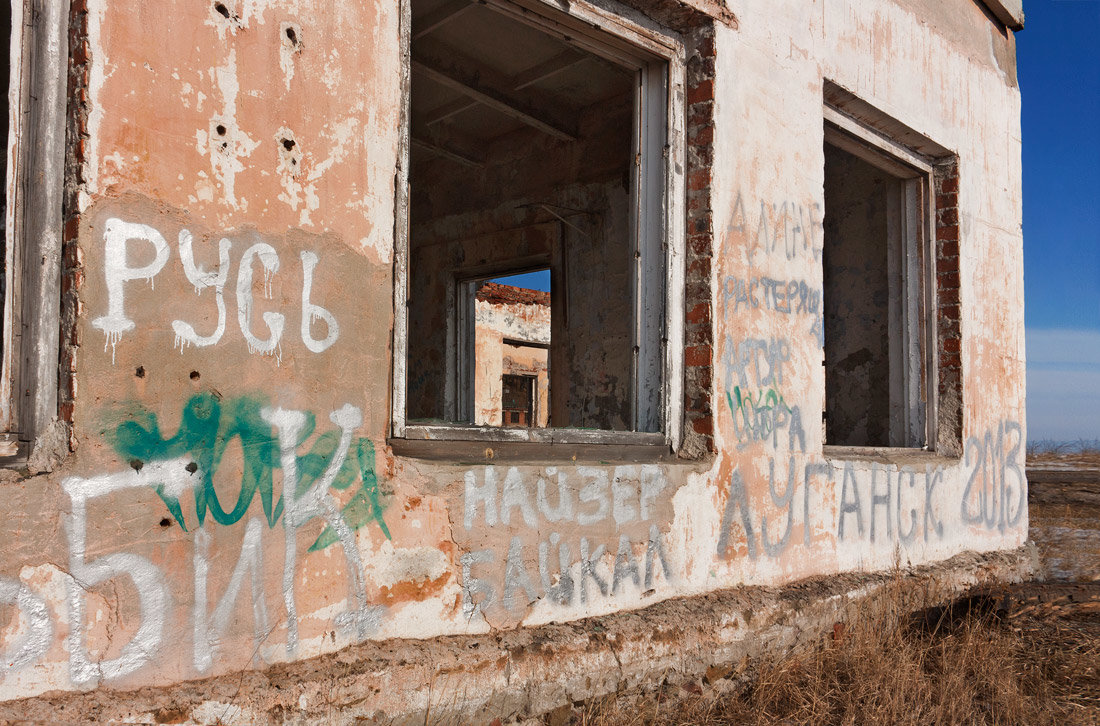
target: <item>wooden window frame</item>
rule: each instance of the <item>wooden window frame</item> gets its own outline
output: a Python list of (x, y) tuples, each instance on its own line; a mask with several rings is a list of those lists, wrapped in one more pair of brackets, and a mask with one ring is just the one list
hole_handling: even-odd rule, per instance
[(639, 80), (634, 132), (641, 146), (635, 170), (632, 227), (636, 261), (631, 292), (635, 324), (632, 375), (632, 431), (551, 428), (512, 429), (455, 424), (412, 425), (406, 419), (409, 275), (409, 199), (411, 0), (401, 0), (402, 85), (403, 97), (396, 193), (394, 273), (394, 351), (391, 420), (391, 439), (485, 442), (639, 445), (677, 451), (682, 441), (684, 408), (683, 351), (684, 339), (685, 176), (686, 160), (685, 103), (686, 51), (680, 35), (611, 0), (592, 2), (577, 0), (566, 7), (542, 0), (484, 0), (490, 7), (585, 50), (638, 70)]
[(824, 107), (824, 143), (849, 153), (898, 179), (898, 185), (888, 193), (887, 204), (889, 300), (890, 443), (887, 447), (862, 447), (825, 444), (826, 453), (837, 455), (877, 452), (922, 452), (935, 450), (937, 441), (938, 373), (935, 276), (936, 260), (934, 182), (933, 162), (827, 103)]
[(56, 420), (58, 411), (58, 366), (60, 334), (62, 220), (68, 68), (68, 3), (57, 0), (26, 0), (13, 7), (9, 91), (9, 128), (7, 150), (7, 229), (2, 362), (0, 366), (0, 463), (11, 465), (23, 462), (47, 427)]

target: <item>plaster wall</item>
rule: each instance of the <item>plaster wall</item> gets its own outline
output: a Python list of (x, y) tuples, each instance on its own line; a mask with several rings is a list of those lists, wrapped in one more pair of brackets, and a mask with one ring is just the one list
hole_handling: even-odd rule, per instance
[[(1026, 510), (1019, 101), (1012, 40), (971, 0), (913, 3), (894, 0), (731, 1), (737, 25), (716, 24), (711, 375), (716, 453), (698, 458), (629, 462), (614, 456), (497, 463), (489, 446), (447, 464), (395, 455), (387, 442), (392, 371), (394, 183), (401, 93), (398, 7), (392, 2), (335, 3), (287, 0), (196, 3), (90, 0), (87, 15), (88, 121), (80, 197), (71, 454), (44, 476), (4, 473), (0, 550), (0, 698), (13, 699), (52, 691), (161, 685), (332, 652), (366, 640), (433, 637), (578, 619), (745, 584), (776, 585), (812, 575), (940, 561), (961, 551), (1014, 549), (1027, 538)], [(826, 78), (958, 155), (963, 377), (963, 455), (826, 455), (822, 447), (821, 244), (823, 209), (822, 93)]]
[(502, 375), (525, 375), (534, 377), (533, 405), (534, 415), (531, 425), (546, 426), (548, 421), (550, 393), (548, 359), (549, 349), (515, 345), (504, 338), (547, 345), (551, 342), (551, 317), (549, 304), (504, 303), (477, 300), (475, 304), (475, 371), (474, 376), (475, 424), (502, 426)]

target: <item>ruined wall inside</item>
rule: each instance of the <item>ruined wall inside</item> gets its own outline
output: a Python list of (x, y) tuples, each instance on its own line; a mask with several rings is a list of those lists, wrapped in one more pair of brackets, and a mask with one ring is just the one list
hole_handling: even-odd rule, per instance
[[(677, 89), (691, 100), (714, 94), (713, 266), (710, 270), (711, 305), (714, 351), (698, 351), (714, 400), (714, 456), (633, 464), (609, 454), (500, 464), (484, 445), (448, 464), (394, 455), (389, 446), (395, 169), (401, 95), (398, 7), (391, 2), (325, 4), (302, 0), (194, 3), (93, 0), (87, 9), (88, 121), (75, 257), (80, 262), (72, 385), (75, 452), (46, 476), (5, 475), (0, 573), (0, 680), (4, 699), (55, 690), (164, 684), (315, 655), (367, 639), (420, 638), (585, 617), (745, 583), (776, 584), (815, 574), (934, 561), (961, 551), (1015, 548), (1027, 534), (1024, 452), (1019, 97), (1011, 67), (1013, 44), (974, 4), (873, 0), (730, 2), (738, 27), (717, 24), (712, 53), (687, 62), (713, 65), (713, 87)], [(958, 155), (957, 217), (964, 454), (827, 457), (822, 449), (821, 248), (823, 209), (822, 88), (826, 77)]]
[(509, 423), (502, 420), (502, 375), (524, 375), (534, 378), (532, 397), (533, 417), (527, 425), (546, 426), (548, 421), (550, 393), (548, 360), (549, 348), (515, 345), (512, 341), (524, 341), (548, 346), (551, 342), (551, 324), (550, 305), (543, 303), (514, 303), (477, 300), (475, 306), (474, 398), (475, 408), (475, 423), (496, 426)]

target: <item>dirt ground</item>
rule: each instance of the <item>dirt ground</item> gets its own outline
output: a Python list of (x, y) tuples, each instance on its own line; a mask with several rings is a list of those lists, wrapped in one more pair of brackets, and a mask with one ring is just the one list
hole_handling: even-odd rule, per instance
[(949, 607), (918, 614), (892, 613), (863, 622), (837, 624), (830, 637), (779, 662), (712, 668), (702, 680), (683, 684), (656, 684), (650, 689), (560, 709), (543, 720), (553, 726), (576, 724), (599, 726), (648, 726), (750, 724), (1100, 724), (1100, 452), (1050, 452), (1028, 457), (1030, 537), (1038, 547), (1043, 571), (1040, 579), (960, 601)]

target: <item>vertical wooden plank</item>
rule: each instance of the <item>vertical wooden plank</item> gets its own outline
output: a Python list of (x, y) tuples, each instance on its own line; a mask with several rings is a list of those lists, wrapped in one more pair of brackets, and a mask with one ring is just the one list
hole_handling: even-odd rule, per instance
[(29, 56), (20, 91), (25, 126), (19, 140), (21, 164), (17, 183), (23, 192), (17, 200), (21, 222), (10, 239), (17, 251), (14, 278), (21, 279), (21, 288), (14, 291), (11, 326), (22, 330), (22, 340), (13, 341), (13, 351), (20, 357), (12, 372), (17, 425), (22, 439), (31, 442), (57, 417), (62, 212), (67, 95), (68, 25), (68, 4), (60, 0), (32, 0), (30, 11), (33, 22), (26, 24), (24, 58)]
[(676, 55), (667, 61), (667, 100), (665, 110), (666, 137), (663, 152), (664, 171), (662, 209), (665, 294), (663, 354), (664, 358), (662, 414), (666, 440), (673, 451), (678, 451), (682, 443), (684, 414), (684, 345), (686, 230), (686, 182), (683, 171), (686, 167), (686, 76), (684, 50), (680, 45)]
[(905, 221), (906, 217), (904, 181), (894, 180), (889, 185), (887, 192), (887, 273), (888, 307), (887, 314), (889, 377), (889, 446), (906, 446), (907, 403), (906, 386), (906, 316), (907, 306), (904, 274), (906, 243)]
[(0, 367), (0, 428), (4, 432), (17, 432), (15, 412), (18, 408), (13, 400), (13, 376), (19, 356), (15, 354), (21, 337), (18, 325), (13, 324), (16, 317), (16, 301), (22, 298), (15, 293), (23, 281), (17, 273), (20, 268), (20, 238), (16, 231), (22, 229), (22, 179), (23, 159), (21, 154), (23, 130), (25, 126), (25, 94), (27, 62), (25, 30), (29, 25), (24, 18), (30, 9), (24, 4), (11, 3), (12, 19), (9, 60), (11, 72), (7, 91), (9, 98), (9, 131), (7, 141), (6, 209), (5, 286), (3, 305), (3, 355)]
[(924, 407), (922, 397), (922, 374), (924, 369), (921, 348), (921, 333), (924, 314), (920, 281), (920, 264), (922, 247), (921, 222), (923, 215), (921, 211), (921, 178), (917, 177), (904, 181), (905, 229), (905, 254), (903, 272), (905, 283), (904, 295), (905, 303), (905, 351), (906, 439), (905, 446), (918, 447), (925, 445)]
[(409, 188), (411, 93), (410, 71), (411, 63), (410, 49), (411, 29), (411, 0), (399, 0), (399, 24), (401, 63), (401, 97), (399, 138), (395, 190), (394, 261), (394, 300), (391, 426), (392, 435), (399, 438), (405, 435), (407, 398), (409, 235)]

